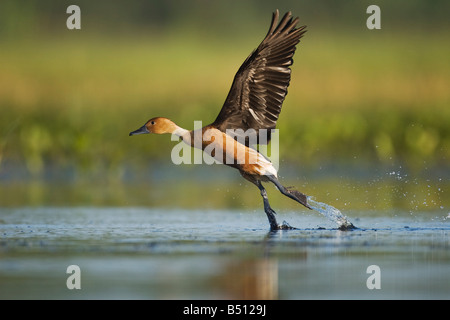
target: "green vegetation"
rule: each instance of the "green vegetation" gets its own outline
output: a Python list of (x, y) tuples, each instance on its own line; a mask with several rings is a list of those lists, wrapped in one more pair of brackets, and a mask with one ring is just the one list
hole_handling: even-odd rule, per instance
[[(143, 163), (149, 159), (170, 160), (171, 137), (136, 137), (132, 140), (126, 135), (153, 116), (166, 116), (188, 128), (193, 128), (193, 120), (201, 120), (206, 124), (214, 119), (224, 100), (236, 70), (251, 48), (248, 44), (242, 50), (239, 43), (234, 45), (177, 39), (156, 42), (129, 38), (101, 42), (91, 40), (76, 42), (49, 40), (45, 43), (26, 42), (8, 46), (0, 53), (3, 69), (0, 78), (2, 145), (2, 160), (24, 161), (31, 173), (39, 173), (46, 161), (58, 166), (77, 164), (80, 168), (96, 170), (96, 166), (118, 167), (126, 162)], [(328, 160), (401, 161), (418, 168), (427, 160), (427, 165), (444, 164), (450, 156), (450, 60), (450, 46), (442, 38), (421, 39), (422, 46), (407, 54), (409, 40), (403, 37), (401, 43), (387, 37), (369, 41), (342, 35), (337, 48), (329, 38), (310, 33), (302, 42), (296, 56), (292, 82), (279, 120), (281, 157), (287, 161), (309, 164)], [(367, 47), (368, 43), (378, 49), (373, 55)]]
[[(51, 33), (27, 34), (39, 17), (30, 13), (38, 9), (31, 6), (23, 13), (35, 17), (19, 28), (9, 19), (1, 39), (0, 66), (0, 183), (4, 189), (17, 179), (8, 170), (20, 167), (24, 175), (45, 180), (46, 167), (68, 173), (76, 181), (96, 177), (102, 180), (119, 182), (151, 165), (170, 162), (170, 151), (174, 144), (168, 136), (141, 136), (130, 138), (127, 134), (154, 116), (167, 116), (185, 128), (193, 128), (193, 120), (202, 120), (204, 124), (211, 122), (219, 112), (238, 67), (264, 36), (270, 12), (241, 25), (236, 17), (230, 30), (238, 30), (248, 25), (248, 29), (238, 34), (228, 34), (218, 25), (212, 25), (209, 33), (197, 20), (197, 25), (187, 25), (188, 18), (168, 28), (160, 15), (158, 24), (142, 27), (138, 22), (119, 32), (93, 33), (92, 15), (86, 18), (80, 31), (63, 30)], [(354, 28), (354, 20), (347, 29), (342, 24), (332, 29), (314, 22), (299, 46), (295, 57), (292, 80), (279, 122), (281, 165), (316, 170), (323, 163), (370, 166), (399, 164), (416, 175), (431, 167), (447, 168), (450, 151), (450, 58), (449, 28), (437, 31), (436, 25), (422, 24), (430, 29), (423, 29), (398, 22), (399, 27), (389, 26), (378, 31), (367, 31), (362, 18), (362, 27)], [(56, 21), (64, 23), (64, 16)], [(220, 29), (220, 37), (214, 33)]]

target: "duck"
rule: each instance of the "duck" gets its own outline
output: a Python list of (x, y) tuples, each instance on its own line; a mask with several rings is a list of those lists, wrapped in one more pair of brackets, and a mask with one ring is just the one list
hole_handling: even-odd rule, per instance
[(129, 136), (144, 134), (171, 134), (176, 136), (189, 146), (206, 151), (218, 162), (237, 169), (243, 178), (255, 185), (259, 190), (263, 200), (264, 210), (268, 219), (271, 230), (292, 229), (287, 223), (279, 224), (276, 218), (276, 213), (270, 205), (266, 189), (262, 183), (272, 183), (285, 196), (297, 202), (307, 208), (312, 209), (308, 203), (308, 196), (292, 187), (284, 187), (279, 180), (277, 170), (271, 161), (256, 149), (255, 145), (269, 143), (278, 120), (291, 78), (291, 68), (296, 47), (306, 31), (306, 26), (297, 27), (299, 17), (294, 18), (289, 10), (280, 20), (278, 8), (272, 15), (272, 19), (268, 32), (260, 44), (245, 60), (236, 73), (229, 92), (217, 117), (212, 123), (196, 130), (189, 130), (182, 128), (166, 117), (153, 117), (138, 129), (130, 132)]

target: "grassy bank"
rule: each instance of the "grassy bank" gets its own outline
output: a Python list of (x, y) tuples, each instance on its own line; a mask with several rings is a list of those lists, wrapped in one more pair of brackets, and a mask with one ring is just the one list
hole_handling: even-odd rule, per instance
[[(150, 117), (163, 115), (173, 119), (182, 126), (192, 129), (194, 120), (202, 120), (205, 125), (214, 119), (225, 98), (236, 70), (245, 57), (258, 43), (258, 39), (239, 39), (234, 43), (174, 36), (169, 38), (147, 37), (100, 39), (80, 36), (76, 38), (16, 41), (7, 42), (0, 53), (1, 72), (0, 77), (0, 160), (24, 163), (32, 174), (39, 174), (46, 164), (58, 166), (75, 165), (84, 170), (95, 170), (99, 166), (116, 169), (124, 163), (142, 165), (153, 159), (170, 161), (170, 151), (174, 144), (169, 137), (127, 137), (128, 132), (143, 124)], [(349, 34), (336, 36), (311, 33), (305, 37), (296, 54), (291, 85), (279, 120), (281, 158), (292, 163), (312, 164), (332, 159), (339, 161), (402, 162), (419, 170), (425, 165), (446, 165), (450, 154), (450, 69), (448, 35), (400, 35), (384, 34), (368, 37)]]

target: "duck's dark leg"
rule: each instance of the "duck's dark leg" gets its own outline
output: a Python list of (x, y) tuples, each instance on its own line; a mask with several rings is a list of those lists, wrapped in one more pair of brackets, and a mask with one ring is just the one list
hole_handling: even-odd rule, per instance
[(275, 184), (279, 191), (284, 195), (296, 201), (301, 204), (310, 209), (313, 209), (308, 205), (307, 200), (307, 196), (297, 190), (289, 188), (284, 187), (278, 180), (275, 176), (267, 176), (267, 177), (271, 182)]
[(271, 208), (269, 203), (267, 193), (265, 189), (262, 185), (261, 180), (257, 178), (253, 175), (250, 175), (242, 171), (240, 171), (241, 175), (247, 180), (251, 182), (256, 185), (259, 189), (262, 197), (263, 199), (264, 206), (264, 210), (266, 214), (270, 224), (270, 229), (271, 231), (276, 230), (283, 230), (294, 229), (296, 228), (289, 226), (286, 222), (281, 225), (278, 224), (275, 216), (276, 212)]
[(263, 197), (264, 209), (270, 224), (270, 229), (272, 230), (276, 230), (280, 229), (275, 217), (276, 212), (271, 208), (268, 199), (267, 193), (265, 189), (262, 185), (260, 181), (256, 181), (255, 183), (256, 185), (259, 189), (262, 197)]

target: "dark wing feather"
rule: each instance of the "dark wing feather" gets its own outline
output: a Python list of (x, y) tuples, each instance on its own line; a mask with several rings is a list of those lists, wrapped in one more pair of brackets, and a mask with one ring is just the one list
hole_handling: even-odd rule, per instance
[(243, 63), (235, 76), (232, 86), (224, 104), (218, 116), (212, 125), (225, 133), (227, 129), (241, 129), (245, 132), (249, 129), (254, 129), (257, 136), (260, 129), (268, 129), (267, 144), (270, 139), (270, 129), (276, 128), (276, 122), (281, 111), (282, 104), (286, 96), (291, 76), (290, 66), (293, 62), (292, 58), (300, 39), (306, 31), (304, 26), (296, 29), (298, 18), (293, 19), (290, 12), (286, 13), (278, 24), (279, 13), (278, 9), (273, 15), (270, 28), (265, 38)]

